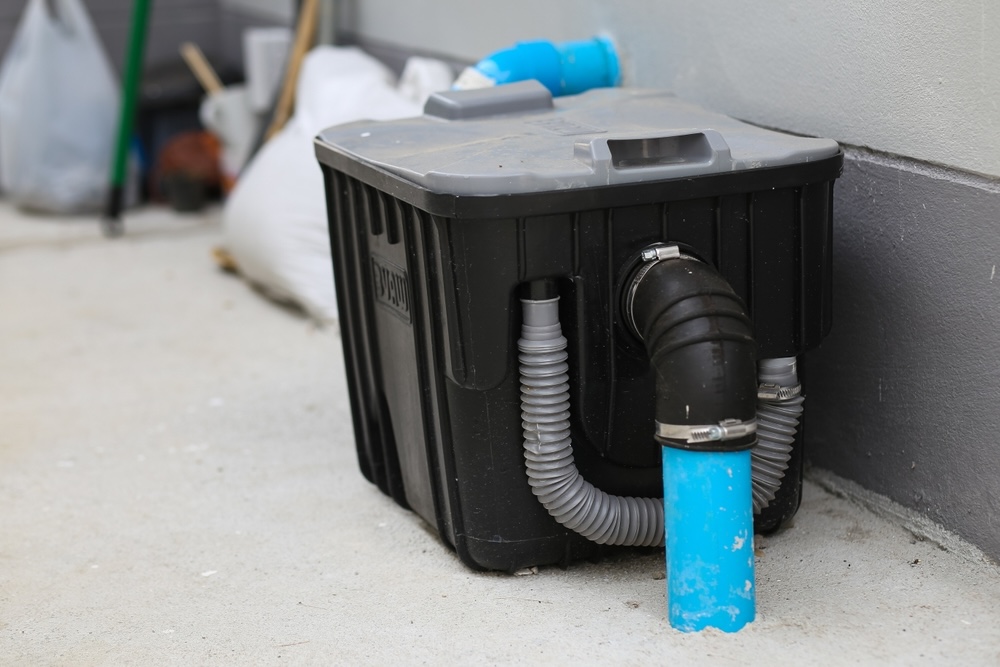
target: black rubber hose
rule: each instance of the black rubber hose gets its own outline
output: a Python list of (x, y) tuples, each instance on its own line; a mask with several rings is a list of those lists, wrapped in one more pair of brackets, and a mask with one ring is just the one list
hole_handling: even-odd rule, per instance
[[(656, 376), (656, 422), (669, 425), (714, 425), (727, 420), (754, 422), (757, 412), (757, 383), (756, 344), (746, 307), (725, 279), (707, 264), (681, 256), (642, 266), (630, 282), (634, 287), (626, 307), (636, 331), (644, 343)], [(685, 439), (656, 437), (661, 444), (685, 449), (735, 451), (752, 447), (756, 441), (755, 431), (731, 439), (690, 442)]]

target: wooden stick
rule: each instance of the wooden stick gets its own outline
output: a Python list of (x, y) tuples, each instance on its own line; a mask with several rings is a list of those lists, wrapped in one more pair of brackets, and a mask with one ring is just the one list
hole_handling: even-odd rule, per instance
[(318, 0), (304, 0), (300, 12), (292, 50), (289, 56), (280, 97), (276, 106), (273, 118), (265, 136), (266, 141), (282, 129), (291, 116), (299, 71), (305, 56), (315, 40), (317, 25), (319, 5)]
[(224, 88), (219, 78), (199, 47), (195, 44), (191, 42), (184, 42), (180, 48), (180, 52), (183, 58), (201, 85), (209, 95), (215, 94)]

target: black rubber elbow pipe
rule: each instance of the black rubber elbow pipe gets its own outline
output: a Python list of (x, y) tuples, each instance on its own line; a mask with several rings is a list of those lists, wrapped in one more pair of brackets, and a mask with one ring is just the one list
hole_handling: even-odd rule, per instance
[(727, 281), (710, 265), (683, 256), (649, 262), (640, 266), (630, 281), (626, 305), (626, 318), (644, 343), (656, 376), (656, 403), (657, 441), (666, 446), (705, 451), (736, 451), (752, 447), (756, 441), (755, 427), (742, 435), (703, 438), (704, 433), (696, 433), (694, 438), (663, 434), (665, 427), (717, 425), (727, 422), (755, 423), (757, 408), (756, 342), (746, 308)]

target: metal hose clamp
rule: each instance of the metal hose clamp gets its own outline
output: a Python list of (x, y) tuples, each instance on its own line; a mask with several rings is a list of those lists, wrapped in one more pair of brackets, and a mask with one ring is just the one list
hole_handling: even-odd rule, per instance
[(635, 322), (632, 305), (635, 293), (644, 276), (653, 266), (662, 261), (673, 259), (696, 259), (690, 256), (682, 254), (679, 247), (675, 245), (656, 244), (643, 250), (640, 256), (643, 264), (631, 280), (626, 298), (626, 311), (630, 328), (641, 341), (642, 337)]
[(758, 399), (772, 401), (787, 401), (798, 397), (801, 393), (802, 388), (800, 384), (794, 386), (786, 387), (771, 383), (761, 383), (758, 388)]
[(726, 419), (714, 425), (681, 425), (656, 422), (656, 435), (661, 438), (673, 440), (682, 440), (690, 444), (733, 440), (756, 434), (757, 428), (757, 418), (746, 421), (742, 421), (738, 419)]

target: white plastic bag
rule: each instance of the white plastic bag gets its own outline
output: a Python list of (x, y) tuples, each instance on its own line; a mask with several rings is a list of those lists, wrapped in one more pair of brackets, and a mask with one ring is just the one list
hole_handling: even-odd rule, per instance
[(21, 207), (54, 212), (77, 212), (97, 210), (103, 203), (108, 188), (119, 102), (119, 92), (114, 73), (81, 0), (29, 0), (0, 72), (0, 190)]
[(225, 187), (234, 183), (251, 154), (254, 140), (260, 129), (261, 117), (253, 111), (250, 101), (250, 92), (246, 85), (232, 85), (210, 94), (203, 99), (199, 111), (199, 116), (203, 126), (208, 129), (218, 137), (222, 145), (221, 164)]
[(427, 60), (412, 67), (407, 95), (397, 89), (394, 74), (375, 59), (354, 48), (319, 47), (306, 55), (297, 86), (295, 114), (287, 126), (266, 144), (243, 171), (225, 206), (223, 219), (226, 247), (235, 259), (242, 275), (276, 298), (297, 302), (314, 317), (325, 322), (337, 319), (337, 312), (322, 174), (314, 153), (313, 137), (328, 126), (360, 119), (384, 120), (421, 114), (423, 98), (435, 91), (450, 87), (452, 72), (443, 64)]

